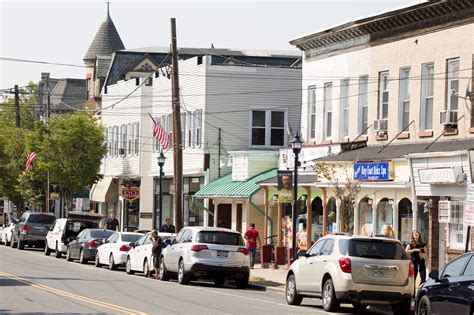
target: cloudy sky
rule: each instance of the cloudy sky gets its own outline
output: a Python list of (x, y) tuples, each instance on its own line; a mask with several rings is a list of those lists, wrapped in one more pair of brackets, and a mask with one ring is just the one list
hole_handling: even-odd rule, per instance
[[(135, 48), (151, 46), (168, 46), (170, 42), (170, 17), (177, 18), (178, 46), (185, 47), (210, 47), (212, 43), (217, 48), (287, 50), (296, 49), (287, 42), (291, 39), (345, 22), (370, 15), (420, 2), (420, 0), (329, 1), (268, 1), (264, 0), (252, 1), (178, 1), (123, 1), (111, 0), (110, 7), (111, 16), (126, 48)], [(10, 1), (0, 0), (0, 57), (83, 65), (82, 59), (99, 26), (106, 16), (106, 1), (23, 1)], [(58, 78), (71, 77), (84, 78), (84, 68), (6, 61), (0, 60), (0, 89), (11, 88), (15, 83), (22, 87), (29, 81), (40, 81), (40, 72), (50, 72), (52, 77)]]

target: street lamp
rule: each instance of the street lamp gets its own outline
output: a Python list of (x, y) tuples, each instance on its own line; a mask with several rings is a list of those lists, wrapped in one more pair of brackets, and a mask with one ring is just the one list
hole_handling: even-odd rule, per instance
[(160, 151), (160, 154), (158, 158), (158, 164), (160, 168), (160, 177), (159, 196), (159, 227), (161, 231), (162, 221), (162, 200), (163, 192), (162, 188), (163, 184), (163, 167), (165, 163), (165, 156), (164, 156), (162, 151)]
[(303, 142), (299, 133), (296, 133), (292, 140), (292, 148), (294, 155), (295, 159), (294, 164), (294, 196), (292, 214), (292, 254), (291, 261), (293, 262), (297, 257), (296, 239), (297, 223), (297, 216), (298, 194), (298, 168), (299, 164), (298, 157), (302, 147)]

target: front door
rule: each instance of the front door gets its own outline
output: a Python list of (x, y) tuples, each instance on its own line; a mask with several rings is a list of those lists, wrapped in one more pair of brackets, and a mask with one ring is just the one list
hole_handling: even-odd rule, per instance
[(231, 229), (232, 223), (232, 212), (231, 208), (232, 208), (231, 204), (219, 204), (218, 207), (218, 221), (217, 226), (219, 227)]

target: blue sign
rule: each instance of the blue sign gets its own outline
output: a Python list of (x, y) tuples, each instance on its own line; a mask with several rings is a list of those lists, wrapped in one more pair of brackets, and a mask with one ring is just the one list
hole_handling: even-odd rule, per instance
[(370, 162), (354, 163), (354, 180), (365, 181), (382, 181), (393, 180), (392, 162), (388, 161), (382, 162)]

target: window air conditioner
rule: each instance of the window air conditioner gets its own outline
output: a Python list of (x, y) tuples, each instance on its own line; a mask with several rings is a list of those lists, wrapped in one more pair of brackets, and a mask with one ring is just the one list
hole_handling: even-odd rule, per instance
[(125, 155), (125, 149), (123, 148), (119, 148), (119, 155)]
[(375, 131), (379, 133), (386, 133), (388, 129), (388, 120), (386, 119), (381, 119), (377, 120), (374, 120), (373, 126), (374, 130)]
[(458, 112), (456, 111), (449, 110), (445, 110), (440, 112), (440, 124), (445, 125), (455, 125), (457, 124), (458, 116)]

